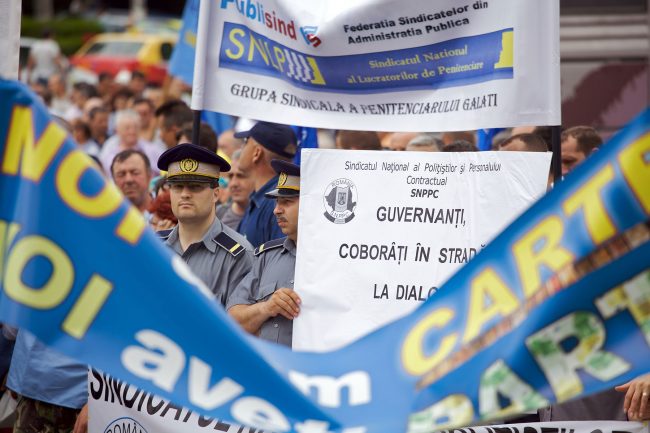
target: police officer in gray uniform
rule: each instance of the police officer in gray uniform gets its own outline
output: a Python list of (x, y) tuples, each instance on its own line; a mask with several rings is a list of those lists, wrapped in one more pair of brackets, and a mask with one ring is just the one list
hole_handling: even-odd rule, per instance
[(292, 163), (273, 159), (272, 166), (279, 175), (277, 188), (266, 194), (267, 197), (276, 199), (274, 214), (280, 228), (286, 237), (264, 243), (255, 250), (255, 257), (252, 270), (237, 287), (229, 299), (226, 307), (230, 315), (247, 331), (264, 339), (291, 347), (293, 320), (300, 312), (300, 298), (293, 290), (296, 255), (300, 178), (300, 167)]
[(216, 216), (215, 208), (217, 201), (219, 174), (230, 170), (230, 165), (222, 158), (210, 150), (191, 144), (181, 144), (164, 152), (158, 160), (158, 168), (167, 171), (167, 181), (170, 185), (170, 194), (172, 210), (178, 221), (178, 225), (171, 230), (159, 232), (165, 243), (179, 255), (196, 275), (209, 287), (219, 302), (225, 306), (229, 296), (252, 267), (252, 246), (239, 234), (223, 224)]

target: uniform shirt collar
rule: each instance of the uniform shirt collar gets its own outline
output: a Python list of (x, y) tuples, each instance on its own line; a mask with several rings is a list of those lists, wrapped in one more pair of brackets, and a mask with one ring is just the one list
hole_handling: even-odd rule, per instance
[(217, 235), (223, 231), (223, 226), (220, 220), (215, 216), (215, 220), (206, 234), (202, 240), (205, 246), (209, 251), (213, 253), (216, 251), (217, 245), (215, 239)]
[(173, 249), (177, 254), (181, 255), (183, 251), (180, 251), (180, 242), (178, 242), (178, 232), (179, 228), (178, 223), (172, 230), (170, 234), (165, 241), (165, 244)]
[[(223, 226), (220, 220), (216, 216), (213, 223), (207, 232), (204, 236), (201, 241), (208, 250), (213, 253), (216, 251), (217, 245), (214, 240), (217, 235), (223, 231)], [(173, 229), (165, 243), (173, 248), (180, 256), (184, 253), (181, 250), (178, 232), (180, 226), (176, 225)]]
[(283, 249), (282, 253), (289, 252), (291, 255), (296, 256), (296, 252), (297, 248), (295, 242), (287, 237), (286, 237), (283, 243)]

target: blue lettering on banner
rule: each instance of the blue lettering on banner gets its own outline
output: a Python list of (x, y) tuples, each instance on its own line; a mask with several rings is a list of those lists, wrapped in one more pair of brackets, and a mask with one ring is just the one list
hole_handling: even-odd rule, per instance
[(240, 24), (225, 22), (219, 56), (220, 67), (269, 76), (285, 80), (299, 87), (310, 90), (350, 93), (374, 93), (392, 91), (404, 91), (462, 86), (487, 81), (513, 78), (513, 29), (506, 29), (481, 35), (464, 37), (422, 47), (366, 54), (338, 56), (311, 56), (285, 46)]
[[(650, 338), (648, 327), (650, 232), (650, 109), (645, 112), (513, 223), (413, 313), (340, 350), (323, 354), (294, 352), (247, 336), (212, 299), (206, 297), (198, 280), (181, 260), (166, 249), (140, 216), (55, 123), (33, 93), (20, 82), (0, 81), (0, 320), (29, 330), (49, 346), (145, 391), (207, 416), (268, 431), (304, 433), (308, 432), (377, 433), (403, 431), (413, 409), (427, 414), (432, 430), (510, 414), (606, 389), (647, 372)], [(568, 349), (563, 342), (568, 339), (578, 343)], [(621, 284), (640, 274), (633, 284)]]
[[(262, 24), (267, 28), (274, 31), (280, 35), (296, 41), (297, 37), (295, 22), (282, 17), (275, 10), (265, 11), (263, 4), (257, 1), (245, 0), (221, 0), (220, 9), (227, 9), (231, 4), (237, 12), (247, 19)], [(307, 45), (311, 44), (307, 38)]]

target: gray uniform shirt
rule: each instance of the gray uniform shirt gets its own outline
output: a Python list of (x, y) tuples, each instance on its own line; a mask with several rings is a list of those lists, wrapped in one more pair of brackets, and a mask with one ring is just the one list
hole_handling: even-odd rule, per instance
[(183, 252), (178, 234), (178, 225), (173, 229), (165, 240), (165, 244), (171, 248), (187, 263), (190, 268), (208, 287), (214, 293), (217, 300), (224, 306), (235, 288), (251, 269), (253, 258), (251, 245), (244, 237), (228, 227), (223, 225), (216, 217), (215, 220), (201, 241), (190, 245)]
[[(285, 287), (293, 289), (296, 257), (296, 246), (294, 242), (286, 237), (263, 244), (255, 250), (255, 257), (252, 270), (241, 282), (230, 297), (227, 303), (227, 310), (235, 305), (248, 305), (267, 300), (277, 289)], [(271, 341), (291, 347), (292, 343), (292, 333), (293, 321), (279, 315), (264, 322), (259, 331), (259, 337), (265, 340)]]
[(238, 215), (233, 212), (231, 203), (226, 203), (228, 204), (218, 206), (216, 211), (217, 217), (221, 220), (223, 224), (231, 228), (236, 231), (238, 226), (240, 222), (244, 215)]

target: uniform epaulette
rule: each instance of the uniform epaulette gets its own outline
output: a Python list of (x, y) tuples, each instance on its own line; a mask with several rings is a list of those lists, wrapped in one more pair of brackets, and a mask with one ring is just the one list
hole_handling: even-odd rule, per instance
[(236, 257), (244, 251), (245, 251), (245, 248), (229, 235), (222, 231), (214, 239), (215, 243), (216, 243), (231, 254)]
[(279, 238), (281, 239), (277, 239), (269, 241), (257, 247), (254, 252), (254, 255), (257, 256), (269, 250), (280, 247), (284, 245), (285, 238)]
[(163, 240), (167, 240), (171, 234), (173, 230), (174, 229), (167, 229), (169, 230), (165, 230), (157, 231), (156, 234)]

